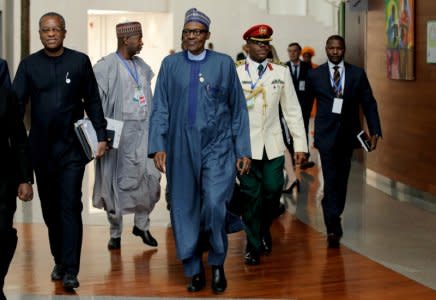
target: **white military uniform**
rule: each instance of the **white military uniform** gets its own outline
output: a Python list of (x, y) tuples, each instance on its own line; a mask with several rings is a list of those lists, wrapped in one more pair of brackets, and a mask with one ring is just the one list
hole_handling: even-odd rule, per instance
[(266, 67), (259, 77), (258, 72), (258, 68), (259, 64), (248, 57), (245, 63), (241, 63), (237, 68), (237, 72), (246, 97), (249, 116), (252, 158), (256, 160), (262, 160), (264, 147), (269, 160), (276, 158), (283, 155), (286, 148), (283, 138), (279, 115), (279, 102), (282, 108), (283, 115), (293, 138), (295, 152), (307, 152), (307, 143), (305, 130), (301, 110), (288, 68), (282, 65), (270, 63), (266, 61), (261, 63)]

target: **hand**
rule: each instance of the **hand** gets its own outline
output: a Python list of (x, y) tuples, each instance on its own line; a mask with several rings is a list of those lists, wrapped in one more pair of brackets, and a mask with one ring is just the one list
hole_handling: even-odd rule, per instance
[(96, 158), (98, 159), (104, 156), (105, 153), (107, 148), (107, 143), (106, 141), (102, 141), (98, 143), (97, 148)]
[(243, 158), (238, 159), (236, 163), (236, 167), (240, 175), (248, 174), (250, 169), (251, 163), (251, 159), (247, 157), (243, 157)]
[(378, 135), (374, 135), (372, 136), (371, 137), (371, 146), (370, 151), (372, 151), (376, 149), (377, 144), (379, 136)]
[(296, 165), (300, 165), (300, 164), (304, 163), (304, 162), (306, 159), (306, 153), (302, 152), (295, 152), (295, 161)]
[(165, 173), (166, 171), (166, 152), (160, 151), (161, 152), (156, 152), (153, 159), (156, 167), (160, 172)]
[(27, 183), (21, 183), (18, 188), (18, 192), (17, 195), (21, 201), (31, 201), (33, 198), (33, 189), (31, 184)]

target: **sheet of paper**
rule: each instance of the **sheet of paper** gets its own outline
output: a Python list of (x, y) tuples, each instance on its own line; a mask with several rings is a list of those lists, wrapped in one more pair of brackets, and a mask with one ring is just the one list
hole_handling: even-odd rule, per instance
[(116, 120), (114, 119), (106, 118), (107, 122), (107, 129), (109, 130), (113, 130), (115, 133), (112, 147), (116, 149), (119, 147), (119, 144), (123, 127), (124, 124), (123, 121)]

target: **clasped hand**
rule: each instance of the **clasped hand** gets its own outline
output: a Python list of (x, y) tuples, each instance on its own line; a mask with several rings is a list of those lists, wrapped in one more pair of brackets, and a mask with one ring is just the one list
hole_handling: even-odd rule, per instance
[(29, 183), (21, 183), (18, 188), (18, 190), (17, 195), (20, 200), (25, 201), (31, 201), (33, 198), (33, 189), (31, 184)]
[(251, 166), (251, 159), (247, 157), (244, 157), (237, 160), (236, 167), (240, 175), (248, 174)]

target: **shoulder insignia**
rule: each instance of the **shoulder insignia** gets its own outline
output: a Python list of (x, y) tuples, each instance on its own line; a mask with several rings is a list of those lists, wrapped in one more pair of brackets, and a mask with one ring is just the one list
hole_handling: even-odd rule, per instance
[(238, 66), (243, 65), (247, 62), (246, 61), (244, 58), (243, 60), (239, 60), (235, 62), (236, 67), (240, 67)]
[(286, 66), (286, 63), (284, 62), (278, 61), (280, 60), (272, 59), (268, 59), (268, 61), (270, 64), (277, 65)]

